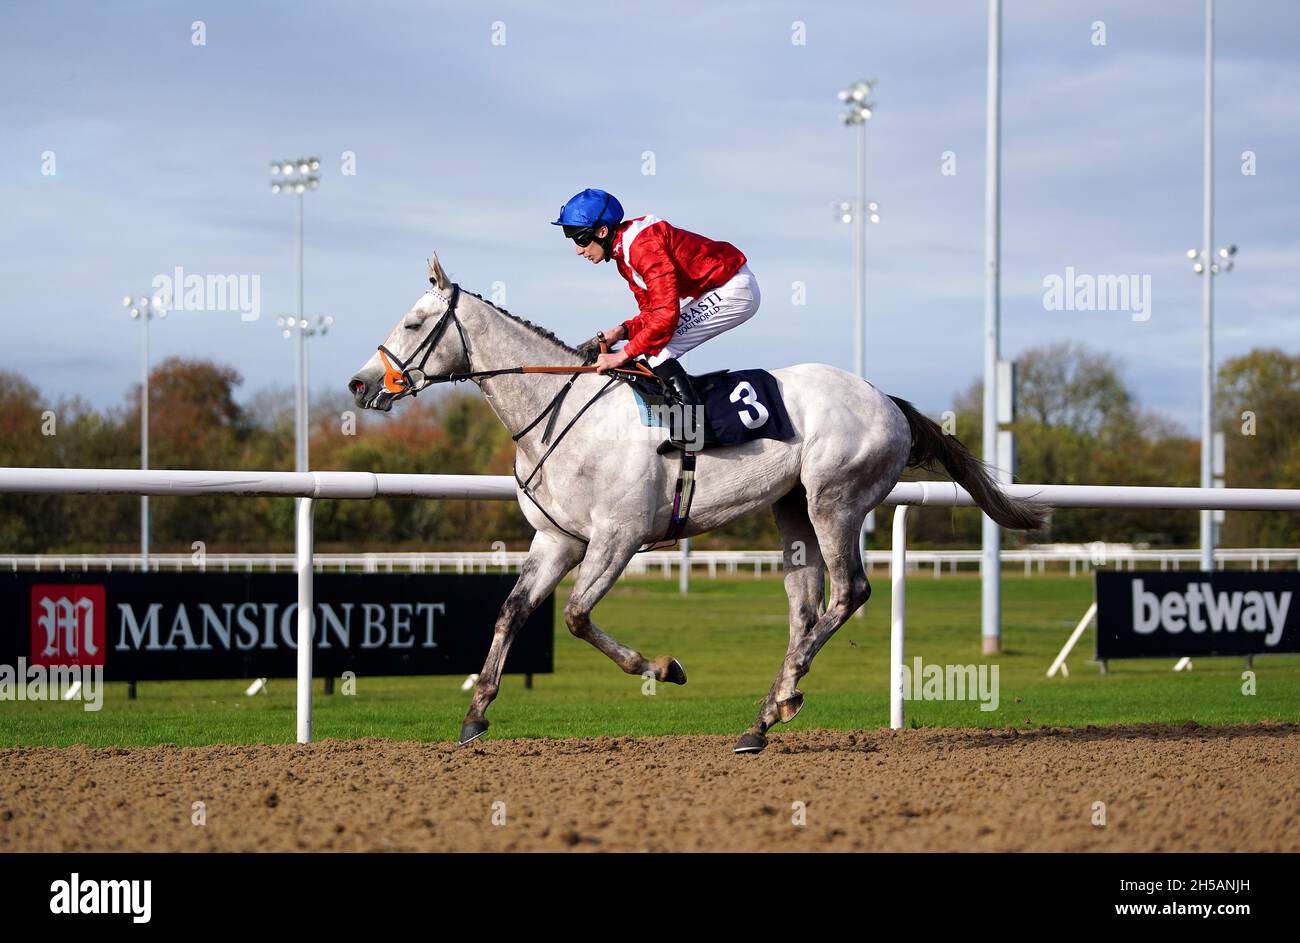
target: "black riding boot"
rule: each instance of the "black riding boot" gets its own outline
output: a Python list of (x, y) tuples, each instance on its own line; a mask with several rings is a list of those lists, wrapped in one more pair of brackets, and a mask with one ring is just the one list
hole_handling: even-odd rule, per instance
[(650, 369), (670, 387), (678, 402), (677, 408), (669, 410), (669, 439), (661, 443), (657, 450), (659, 454), (665, 454), (676, 447), (684, 452), (701, 450), (704, 443), (704, 430), (703, 403), (692, 386), (689, 376), (676, 358), (670, 358)]

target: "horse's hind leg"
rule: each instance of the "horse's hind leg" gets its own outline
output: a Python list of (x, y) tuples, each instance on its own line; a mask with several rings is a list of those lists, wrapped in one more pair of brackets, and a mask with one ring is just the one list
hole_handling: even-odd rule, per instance
[(807, 672), (817, 652), (857, 609), (866, 603), (870, 595), (870, 586), (865, 573), (858, 543), (859, 530), (867, 509), (863, 503), (869, 496), (862, 494), (845, 494), (840, 487), (810, 494), (808, 513), (823, 559), (831, 577), (830, 603), (811, 627), (795, 639), (792, 635), (791, 644), (773, 689), (754, 723), (733, 748), (737, 752), (757, 752), (766, 745), (765, 732), (779, 720), (790, 721), (802, 706), (803, 698), (797, 687), (798, 682)]
[[(786, 654), (787, 660), (813, 628), (825, 610), (825, 567), (817, 537), (808, 514), (806, 492), (799, 486), (774, 504), (773, 511), (783, 544), (784, 585), (789, 601), (789, 642)], [(783, 672), (779, 672), (763, 703), (755, 723), (737, 745), (737, 752), (756, 752), (765, 742), (764, 732), (778, 719), (785, 722), (793, 719), (802, 705), (802, 695), (778, 706), (777, 696)]]
[(639, 546), (641, 541), (621, 531), (593, 535), (573, 590), (564, 610), (565, 621), (572, 634), (588, 642), (612, 660), (626, 673), (637, 675), (649, 673), (658, 681), (686, 684), (686, 675), (679, 661), (666, 655), (650, 661), (633, 649), (623, 645), (597, 627), (591, 619), (591, 612), (616, 581)]
[(585, 545), (573, 538), (539, 530), (535, 535), (518, 580), (499, 612), (490, 650), (477, 682), (472, 700), (461, 730), (459, 741), (462, 745), (480, 737), (488, 728), (485, 712), (498, 693), (501, 674), (510, 645), (524, 623), (546, 596), (550, 594), (564, 577), (582, 558)]

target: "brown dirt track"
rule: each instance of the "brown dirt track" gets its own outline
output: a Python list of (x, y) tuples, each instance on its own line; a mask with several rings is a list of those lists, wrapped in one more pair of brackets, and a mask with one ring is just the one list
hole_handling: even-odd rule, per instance
[[(1011, 850), (1300, 850), (1300, 725), (1273, 724), (1219, 728), (1147, 726), (1077, 730), (918, 730), (776, 734), (765, 754), (733, 756), (730, 737), (490, 741), (469, 747), (379, 740), (267, 746), (0, 749), (0, 851), (93, 850)], [(1091, 825), (1093, 801), (1106, 802), (1106, 827)], [(492, 804), (506, 802), (507, 825), (491, 825)], [(190, 824), (194, 801), (206, 803), (207, 825)], [(806, 826), (791, 825), (794, 801), (806, 803)]]

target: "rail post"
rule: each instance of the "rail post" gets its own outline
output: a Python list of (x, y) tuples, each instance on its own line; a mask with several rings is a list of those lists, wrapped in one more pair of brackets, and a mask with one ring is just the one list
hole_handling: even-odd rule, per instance
[(891, 623), (890, 646), (890, 728), (901, 729), (904, 724), (904, 648), (906, 603), (905, 592), (906, 566), (906, 521), (908, 505), (900, 504), (895, 508), (892, 525), (891, 568)]
[(295, 537), (298, 605), (297, 620), (297, 743), (304, 744), (312, 741), (312, 660), (313, 656), (312, 619), (314, 605), (313, 582), (313, 520), (314, 502), (312, 498), (304, 497), (298, 500)]

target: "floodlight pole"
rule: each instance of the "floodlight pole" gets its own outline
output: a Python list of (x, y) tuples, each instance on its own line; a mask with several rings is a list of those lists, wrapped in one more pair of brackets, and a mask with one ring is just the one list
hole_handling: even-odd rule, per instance
[[(1213, 219), (1213, 126), (1214, 0), (1206, 0), (1205, 19), (1204, 125), (1203, 132), (1203, 230), (1202, 247), (1205, 254), (1202, 289), (1202, 317), (1203, 339), (1202, 364), (1202, 393), (1200, 485), (1205, 489), (1213, 486), (1212, 453), (1214, 405), (1213, 295), (1214, 291)], [(1214, 551), (1215, 543), (1213, 511), (1200, 510), (1201, 571), (1214, 570)]]
[[(1001, 0), (989, 0), (986, 130), (985, 250), (984, 346), (984, 377), (982, 431), (982, 458), (987, 464), (997, 461), (997, 365), (1000, 354), (1000, 208)], [(1001, 651), (1000, 602), (1000, 533), (998, 525), (986, 513), (982, 518), (981, 565), (981, 618), (982, 652), (987, 655)]]
[[(138, 300), (130, 296), (123, 297), (123, 305), (130, 309), (130, 317), (142, 320), (141, 429), (141, 470), (149, 469), (149, 433), (150, 354), (149, 323), (154, 317), (165, 318), (170, 301), (159, 294), (139, 296)], [(148, 495), (141, 495), (140, 527), (141, 565), (142, 571), (147, 571), (149, 566), (150, 536), (150, 508)]]
[(317, 157), (303, 157), (290, 161), (273, 161), (271, 165), (271, 188), (273, 193), (289, 193), (297, 196), (296, 219), (296, 253), (295, 257), (298, 295), (297, 316), (293, 325), (298, 334), (295, 345), (295, 471), (307, 472), (309, 464), (309, 431), (307, 366), (305, 346), (304, 259), (304, 192), (318, 190), (320, 162)]

